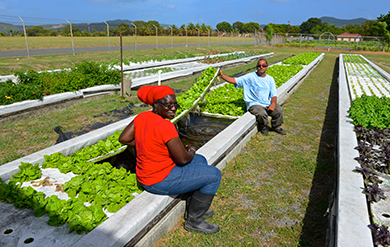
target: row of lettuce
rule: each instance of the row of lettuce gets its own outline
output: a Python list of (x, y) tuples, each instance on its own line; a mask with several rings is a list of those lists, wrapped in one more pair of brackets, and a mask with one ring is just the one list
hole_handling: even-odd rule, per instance
[(383, 43), (377, 40), (369, 41), (362, 41), (358, 42), (350, 41), (328, 40), (327, 39), (321, 40), (306, 40), (295, 39), (291, 41), (287, 41), (284, 43), (278, 43), (274, 45), (277, 47), (296, 47), (311, 48), (315, 48), (319, 46), (322, 47), (331, 47), (344, 48), (362, 51), (383, 51), (390, 52), (390, 47), (386, 46), (385, 48)]
[[(20, 171), (12, 177), (8, 183), (3, 182), (0, 178), (0, 201), (5, 201), (9, 203), (13, 203), (16, 208), (33, 208), (35, 217), (40, 217), (46, 214), (49, 216), (48, 225), (57, 226), (67, 223), (70, 229), (70, 232), (75, 231), (79, 233), (90, 231), (107, 219), (106, 210), (111, 213), (116, 212), (134, 198), (134, 193), (141, 193), (143, 189), (141, 185), (137, 182), (136, 175), (123, 168), (117, 169), (107, 162), (101, 164), (89, 162), (88, 160), (106, 154), (111, 151), (116, 150), (122, 146), (118, 141), (120, 130), (109, 137), (104, 141), (99, 141), (95, 144), (76, 151), (73, 155), (65, 157), (60, 153), (56, 153), (49, 155), (45, 155), (45, 160), (40, 168), (39, 164), (23, 163), (19, 166)], [(60, 191), (67, 193), (70, 199), (66, 200), (59, 199), (57, 195), (46, 196), (43, 192), (39, 192), (30, 186), (22, 187), (23, 182), (35, 180), (38, 187), (44, 183), (44, 179), (40, 180), (42, 175), (42, 169), (57, 168), (60, 172), (65, 174), (71, 172), (77, 175), (62, 185), (57, 185)]]
[[(5, 201), (14, 204), (16, 208), (33, 208), (35, 217), (40, 217), (47, 214), (49, 218), (48, 224), (55, 226), (67, 223), (71, 231), (76, 231), (77, 233), (88, 232), (92, 230), (107, 219), (107, 215), (104, 210), (114, 214), (134, 198), (133, 193), (142, 193), (142, 186), (137, 182), (136, 175), (122, 168), (118, 169), (106, 162), (100, 164), (87, 161), (123, 147), (117, 140), (122, 131), (118, 131), (103, 141), (99, 141), (95, 144), (76, 151), (73, 155), (65, 157), (60, 152), (44, 156), (45, 160), (42, 165), (27, 163), (22, 163), (19, 167), (20, 171), (16, 174), (6, 183), (0, 179), (0, 201)], [(67, 193), (70, 199), (66, 200), (59, 199), (57, 195), (46, 196), (43, 192), (39, 192), (30, 186), (23, 186), (23, 183), (34, 180), (36, 184), (41, 185), (45, 182), (42, 178), (42, 169), (55, 168), (65, 174), (71, 172), (77, 175), (58, 187), (60, 191)], [(177, 98), (178, 102), (181, 106), (180, 110), (185, 110), (192, 106), (194, 101), (200, 96), (215, 75), (217, 69), (209, 66), (195, 82), (192, 87)], [(230, 101), (221, 104), (218, 96), (213, 104), (228, 105), (229, 109), (223, 112), (232, 115), (231, 110), (238, 107), (234, 103), (242, 98), (242, 92), (233, 91), (234, 87), (229, 87), (232, 91)], [(312, 54), (301, 54), (290, 59), (295, 63), (303, 62), (305, 57)], [(243, 114), (245, 107), (245, 103), (235, 110)], [(208, 101), (213, 102), (212, 96), (218, 94), (214, 91), (208, 95)], [(284, 66), (294, 68), (301, 65)]]
[[(226, 84), (216, 88), (206, 95), (204, 101), (199, 102), (200, 111), (209, 113), (233, 116), (242, 116), (246, 110), (246, 106), (243, 97), (243, 88), (236, 88), (231, 84)], [(267, 74), (271, 75), (275, 79), (276, 87), (280, 86), (300, 71), (304, 65), (308, 65), (318, 57), (321, 54), (317, 52), (307, 52), (289, 58), (282, 61), (282, 65), (273, 65), (267, 69)], [(189, 92), (188, 94), (184, 94), (177, 98), (179, 105), (184, 105), (182, 110), (187, 109), (188, 102), (192, 101), (186, 99), (197, 96), (190, 96)]]
[[(17, 71), (13, 74), (17, 77), (17, 82), (9, 80), (0, 84), (0, 105), (8, 105), (16, 102), (20, 102), (26, 100), (42, 100), (44, 96), (67, 92), (71, 92), (99, 85), (116, 85), (120, 83), (121, 79), (121, 75), (120, 70), (115, 69), (114, 65), (120, 65), (120, 60), (116, 59), (110, 62), (94, 62), (84, 61), (79, 63), (75, 63), (71, 68), (52, 72), (47, 71), (37, 72), (32, 70), (24, 71)], [(149, 61), (159, 61), (194, 57), (197, 55), (190, 53), (186, 54), (182, 53), (176, 53), (172, 54), (167, 54), (156, 56), (145, 56), (141, 58), (136, 58), (124, 59), (123, 63), (130, 66), (130, 62), (137, 63), (141, 63)], [(253, 53), (234, 53), (228, 56), (224, 56), (226, 61), (254, 55)], [(200, 60), (199, 62), (207, 63), (207, 60)], [(216, 52), (211, 55), (216, 55), (221, 54)], [(211, 54), (202, 54), (208, 56)]]
[[(355, 168), (353, 171), (361, 173), (364, 180), (364, 187), (362, 191), (366, 196), (368, 203), (375, 203), (386, 198), (383, 191), (379, 185), (383, 182), (378, 174), (390, 174), (390, 98), (384, 96), (380, 97), (374, 95), (370, 96), (363, 94), (352, 101), (349, 111), (349, 116), (353, 121), (354, 129), (358, 142), (358, 146), (354, 148), (359, 151), (359, 157), (354, 157), (360, 166)], [(390, 242), (390, 234), (387, 226), (379, 224), (372, 217), (372, 223), (368, 226), (373, 234), (375, 246), (389, 246)], [(360, 60), (356, 62), (365, 62)]]

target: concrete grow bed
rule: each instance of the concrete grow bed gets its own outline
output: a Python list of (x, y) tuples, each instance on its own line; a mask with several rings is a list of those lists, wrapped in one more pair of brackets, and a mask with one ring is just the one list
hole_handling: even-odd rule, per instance
[[(38, 225), (14, 229), (12, 233), (3, 236), (1, 241), (17, 241), (18, 245), (23, 245), (23, 241), (27, 238), (35, 239), (29, 246), (52, 246), (57, 244), (63, 246), (123, 246), (128, 245), (149, 246), (156, 242), (162, 234), (170, 230), (173, 225), (182, 217), (184, 210), (184, 202), (174, 196), (162, 196), (149, 193), (144, 191), (116, 213), (88, 234), (78, 235), (74, 233), (67, 233), (66, 225), (58, 229), (58, 233), (49, 238), (50, 232), (46, 232), (45, 228)], [(236, 155), (257, 132), (255, 118), (247, 112), (199, 149), (197, 153), (204, 155), (210, 164), (216, 166), (222, 170), (228, 161)], [(43, 156), (57, 152), (61, 152), (65, 155), (69, 155), (81, 148), (95, 143), (99, 140), (104, 139), (118, 130), (122, 130), (134, 117), (126, 119), (48, 148), (0, 166), (0, 176), (4, 181), (19, 171), (20, 162), (41, 163), (45, 160)], [(278, 88), (279, 103), (283, 103), (299, 86), (310, 73), (320, 62), (325, 55), (321, 55), (282, 86)], [(0, 226), (2, 233), (9, 228), (4, 221)], [(18, 219), (18, 214), (13, 217)]]
[[(370, 223), (369, 217), (370, 215), (366, 197), (362, 192), (361, 188), (365, 187), (362, 175), (351, 171), (360, 165), (354, 158), (359, 156), (359, 152), (354, 149), (358, 145), (356, 136), (353, 130), (354, 126), (350, 123), (353, 121), (349, 117), (348, 111), (351, 105), (351, 101), (356, 97), (361, 95), (355, 95), (352, 85), (356, 80), (353, 76), (349, 80), (348, 68), (345, 63), (343, 53), (339, 57), (339, 113), (338, 148), (338, 181), (335, 202), (332, 208), (332, 212), (334, 225), (332, 246), (374, 246), (370, 229), (367, 227)], [(390, 75), (362, 56), (361, 57), (368, 62), (373, 69), (384, 77), (388, 81), (390, 81)], [(366, 82), (362, 76), (361, 83)], [(383, 90), (382, 93), (387, 94), (387, 90)], [(354, 91), (359, 94), (359, 90)], [(371, 83), (367, 79), (367, 83)], [(376, 82), (381, 84), (384, 82)]]
[[(29, 100), (21, 102), (17, 102), (9, 105), (0, 106), (0, 123), (6, 123), (15, 121), (30, 117), (34, 117), (63, 109), (72, 105), (78, 104), (83, 102), (110, 94), (114, 94), (120, 92), (121, 88), (120, 84), (116, 85), (107, 85), (97, 86), (80, 90), (75, 92), (69, 92), (53, 95), (43, 97), (43, 100)], [(160, 82), (165, 83), (172, 81), (176, 81), (195, 76), (211, 66), (218, 68), (228, 68), (252, 62), (262, 58), (273, 56), (273, 53), (268, 53), (214, 64), (200, 64), (191, 68), (161, 74), (160, 78), (156, 75), (133, 79), (132, 81), (131, 88), (138, 88), (144, 85), (156, 85)], [(162, 61), (164, 62), (152, 63), (155, 64), (169, 63), (169, 61)], [(146, 66), (151, 67), (153, 64), (145, 65)], [(137, 68), (142, 66), (142, 64), (136, 66)], [(176, 64), (180, 62), (175, 60)], [(194, 59), (200, 59), (199, 57)]]

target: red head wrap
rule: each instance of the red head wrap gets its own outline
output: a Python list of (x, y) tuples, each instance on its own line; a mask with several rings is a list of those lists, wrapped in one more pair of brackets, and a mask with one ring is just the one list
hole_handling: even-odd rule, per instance
[(137, 95), (140, 100), (146, 104), (151, 105), (153, 105), (153, 102), (157, 100), (161, 99), (168, 95), (175, 95), (173, 89), (168, 86), (164, 85), (159, 85), (161, 86), (144, 86), (139, 89)]

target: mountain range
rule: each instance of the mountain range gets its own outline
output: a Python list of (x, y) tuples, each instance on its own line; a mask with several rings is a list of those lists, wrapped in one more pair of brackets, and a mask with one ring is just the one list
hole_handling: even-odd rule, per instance
[(329, 24), (333, 24), (337, 27), (342, 27), (347, 25), (350, 24), (355, 25), (353, 24), (358, 24), (360, 25), (368, 20), (369, 19), (364, 18), (346, 19), (336, 19), (338, 18), (324, 16), (320, 18), (322, 22), (325, 22)]
[[(333, 24), (338, 27), (346, 26), (348, 24), (361, 24), (369, 20), (364, 18), (346, 19), (340, 19), (332, 17), (325, 17), (327, 16), (319, 18), (323, 21), (321, 22), (326, 22), (329, 24)], [(91, 33), (95, 30), (98, 31), (106, 31), (107, 25), (103, 22), (99, 22), (95, 23), (81, 23), (71, 24), (78, 27), (81, 31), (86, 30)], [(21, 32), (23, 32), (23, 25), (15, 25), (7, 23), (0, 22), (0, 32), (6, 33), (10, 30)], [(117, 28), (121, 23), (127, 23), (130, 27), (133, 22), (134, 21), (118, 19), (114, 20), (107, 21), (108, 25), (111, 27)], [(43, 28), (52, 30), (61, 29), (69, 23), (58, 23), (56, 24), (48, 24), (42, 25)], [(159, 24), (164, 27), (168, 27), (168, 24)], [(33, 27), (26, 24), (26, 28)], [(259, 26), (263, 27), (266, 25), (261, 25)]]

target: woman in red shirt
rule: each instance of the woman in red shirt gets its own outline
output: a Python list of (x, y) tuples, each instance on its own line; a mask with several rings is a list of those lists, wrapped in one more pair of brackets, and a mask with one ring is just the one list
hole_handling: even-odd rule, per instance
[(143, 86), (138, 91), (138, 98), (143, 102), (152, 106), (153, 110), (138, 114), (134, 119), (124, 130), (118, 139), (122, 144), (135, 146), (137, 155), (136, 173), (138, 180), (148, 192), (164, 195), (175, 195), (193, 192), (191, 197), (189, 198), (186, 216), (185, 229), (187, 230), (211, 234), (219, 231), (219, 225), (209, 223), (203, 220), (210, 217), (214, 214), (209, 208), (220, 183), (221, 177), (221, 173), (219, 169), (213, 166), (209, 166), (205, 157), (196, 153), (195, 147), (185, 147), (181, 141), (175, 126), (168, 119), (173, 119), (178, 107), (174, 91), (168, 86), (163, 85), (161, 86)]

